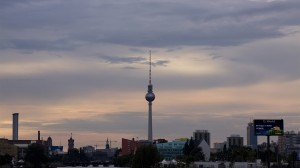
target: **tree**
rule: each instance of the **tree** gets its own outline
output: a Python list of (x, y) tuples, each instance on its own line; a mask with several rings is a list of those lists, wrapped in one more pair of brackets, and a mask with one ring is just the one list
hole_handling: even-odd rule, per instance
[(12, 159), (12, 157), (10, 155), (6, 154), (4, 155), (0, 155), (0, 167), (3, 165), (10, 164)]
[(133, 156), (134, 155), (131, 154), (127, 155), (119, 156), (115, 158), (114, 159), (114, 166), (121, 167), (126, 167), (130, 166), (131, 162), (132, 162)]
[(201, 147), (195, 147), (190, 153), (190, 154), (193, 158), (194, 161), (198, 161), (206, 159), (205, 158), (205, 156), (204, 155)]
[(137, 149), (133, 159), (132, 166), (132, 168), (150, 168), (158, 164), (161, 159), (160, 155), (156, 147), (152, 145), (142, 145)]
[(190, 151), (189, 146), (189, 140), (186, 140), (186, 142), (183, 149), (183, 154), (185, 155), (189, 155)]
[(25, 161), (27, 162), (35, 168), (39, 168), (43, 166), (42, 165), (47, 163), (48, 162), (47, 151), (45, 146), (41, 144), (34, 143), (34, 144), (29, 145), (28, 148), (27, 153), (25, 157)]
[(195, 144), (195, 142), (192, 138), (191, 136), (191, 139), (187, 140), (185, 144), (183, 149), (183, 153), (185, 156), (190, 155), (191, 151), (196, 147)]
[(297, 152), (294, 151), (292, 152), (288, 155), (288, 160), (290, 167), (294, 168), (295, 167), (295, 163), (297, 159)]
[(196, 147), (195, 144), (196, 146), (194, 139), (193, 141), (192, 136), (189, 141), (189, 150), (190, 148), (189, 153)]
[(179, 159), (178, 157), (179, 162), (180, 161), (181, 161), (185, 162), (188, 166), (191, 162), (196, 161), (204, 160), (204, 158), (205, 158), (201, 147), (198, 147), (195, 142), (192, 138), (191, 136), (191, 139), (186, 141), (185, 146), (184, 144), (183, 152), (184, 156)]

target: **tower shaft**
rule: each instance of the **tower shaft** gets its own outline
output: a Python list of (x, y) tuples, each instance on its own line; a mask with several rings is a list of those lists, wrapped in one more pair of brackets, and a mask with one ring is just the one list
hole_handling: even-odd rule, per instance
[(153, 141), (152, 126), (152, 102), (149, 102), (148, 105), (149, 110), (148, 111), (148, 141), (152, 141), (151, 142)]

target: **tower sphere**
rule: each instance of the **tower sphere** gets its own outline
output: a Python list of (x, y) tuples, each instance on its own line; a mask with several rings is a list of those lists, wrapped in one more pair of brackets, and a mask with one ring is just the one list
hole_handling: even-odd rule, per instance
[(153, 93), (147, 93), (145, 97), (148, 102), (151, 102), (155, 100), (155, 94)]

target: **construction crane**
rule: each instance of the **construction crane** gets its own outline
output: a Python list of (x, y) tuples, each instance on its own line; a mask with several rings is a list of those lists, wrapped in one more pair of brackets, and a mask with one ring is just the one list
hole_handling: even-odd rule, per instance
[[(110, 144), (115, 143), (117, 143), (117, 141), (112, 140), (108, 140), (108, 137), (106, 141), (95, 141), (97, 142), (106, 143), (106, 145), (109, 145), (108, 148), (111, 148), (113, 146)], [(97, 149), (98, 144), (95, 144), (97, 145), (93, 145), (96, 146)], [(105, 147), (107, 148), (107, 146)]]
[(117, 143), (117, 141), (114, 141), (110, 140), (109, 142), (110, 144), (110, 148), (112, 148), (112, 147), (111, 143), (114, 142), (112, 143)]

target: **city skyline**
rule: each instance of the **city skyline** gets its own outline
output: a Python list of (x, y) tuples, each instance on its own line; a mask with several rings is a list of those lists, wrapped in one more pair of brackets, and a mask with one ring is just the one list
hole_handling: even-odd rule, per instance
[(134, 138), (147, 139), (148, 108), (145, 99), (145, 87), (148, 82), (148, 51), (152, 50), (152, 80), (155, 85), (155, 107), (153, 111), (153, 139), (160, 138), (173, 139), (183, 137), (191, 137), (194, 130), (208, 130), (211, 134), (211, 143), (225, 141), (230, 134), (239, 134), (245, 138), (247, 123), (253, 119), (285, 119), (285, 130), (299, 130), (300, 94), (298, 90), (300, 85), (300, 46), (300, 23), (298, 18), (300, 14), (300, 2), (296, 0), (256, 0), (196, 1), (139, 1), (135, 0), (113, 1), (85, 1), (69, 0), (37, 1), (0, 1), (0, 28), (1, 32), (0, 47), (0, 137), (12, 138), (12, 113), (19, 113), (19, 139), (33, 139), (37, 137), (37, 131), (41, 130), (41, 135), (45, 140), (49, 135), (54, 139), (53, 144), (66, 145), (72, 131), (76, 147), (109, 139), (120, 141), (122, 137), (129, 139)]

